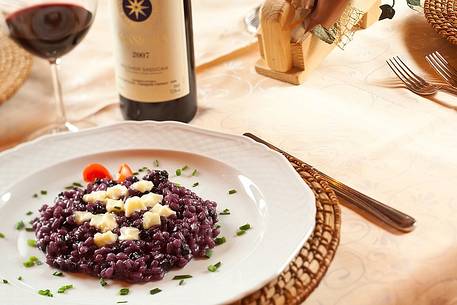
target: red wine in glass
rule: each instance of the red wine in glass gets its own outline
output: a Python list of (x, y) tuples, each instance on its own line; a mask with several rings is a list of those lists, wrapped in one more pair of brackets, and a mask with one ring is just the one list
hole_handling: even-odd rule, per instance
[(31, 53), (43, 58), (50, 60), (55, 60), (71, 51), (84, 37), (87, 33), (92, 23), (93, 17), (92, 13), (83, 7), (75, 4), (59, 3), (46, 3), (24, 8), (9, 15), (5, 20), (9, 30), (10, 37)]
[(78, 131), (78, 128), (67, 120), (62, 95), (62, 91), (58, 73), (60, 58), (74, 49), (86, 35), (92, 24), (97, 10), (97, 0), (77, 0), (55, 1), (38, 0), (0, 1), (0, 21), (0, 29), (4, 30), (19, 45), (34, 55), (48, 60), (51, 65), (52, 78), (56, 103), (57, 118), (54, 124), (36, 132), (28, 138), (32, 138), (45, 134), (66, 131)]

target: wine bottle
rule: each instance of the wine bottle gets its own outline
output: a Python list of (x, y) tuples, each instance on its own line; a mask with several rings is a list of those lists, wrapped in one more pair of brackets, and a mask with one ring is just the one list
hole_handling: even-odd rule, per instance
[(114, 20), (116, 80), (118, 91), (120, 96), (121, 110), (125, 119), (132, 120), (149, 120), (164, 121), (168, 120), (188, 122), (195, 116), (197, 104), (192, 19), (191, 0), (114, 0), (112, 9)]

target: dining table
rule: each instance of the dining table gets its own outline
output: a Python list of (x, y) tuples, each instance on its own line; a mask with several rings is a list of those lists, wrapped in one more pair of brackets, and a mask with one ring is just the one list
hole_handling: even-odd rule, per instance
[[(198, 114), (189, 124), (202, 128), (238, 135), (249, 131), (357, 190), (414, 217), (418, 221), (413, 232), (401, 233), (383, 225), (364, 213), (342, 206), (341, 239), (333, 261), (318, 287), (303, 304), (310, 305), (344, 305), (457, 304), (457, 198), (454, 187), (457, 183), (457, 98), (445, 92), (426, 97), (417, 95), (406, 89), (385, 63), (388, 58), (399, 56), (415, 71), (432, 82), (443, 82), (424, 59), (427, 54), (438, 51), (452, 63), (457, 66), (457, 48), (438, 35), (421, 14), (408, 7), (406, 1), (397, 1), (395, 17), (377, 22), (370, 27), (356, 32), (351, 42), (342, 49), (334, 49), (300, 86), (296, 86), (256, 74), (255, 65), (260, 56), (256, 36), (246, 31), (242, 18), (259, 4), (259, 0), (193, 0), (198, 92)], [(106, 0), (101, 0), (95, 23), (81, 45), (62, 59), (61, 72), (66, 109), (70, 121), (83, 128), (94, 128), (123, 121), (114, 76), (113, 38), (111, 17)], [(19, 91), (9, 100), (0, 106), (0, 151), (5, 151), (27, 142), (29, 134), (54, 121), (53, 94), (47, 62), (34, 57), (31, 74)]]

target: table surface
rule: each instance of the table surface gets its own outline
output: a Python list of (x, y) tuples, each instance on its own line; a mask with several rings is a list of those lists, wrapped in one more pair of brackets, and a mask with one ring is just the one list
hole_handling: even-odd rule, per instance
[[(417, 220), (417, 228), (410, 234), (399, 234), (384, 229), (343, 207), (341, 243), (333, 263), (320, 285), (304, 304), (352, 304), (392, 305), (403, 304), (457, 304), (457, 226), (454, 215), (457, 211), (457, 200), (452, 185), (457, 182), (457, 141), (455, 135), (457, 128), (456, 98), (443, 93), (427, 99), (413, 94), (402, 87), (384, 62), (388, 57), (400, 55), (429, 78), (436, 78), (423, 57), (437, 49), (457, 64), (457, 49), (442, 39), (427, 25), (422, 16), (410, 10), (405, 3), (397, 3), (397, 14), (393, 20), (380, 22), (358, 33), (344, 51), (335, 50), (302, 86), (293, 86), (257, 75), (253, 67), (258, 57), (255, 45), (198, 69), (199, 112), (191, 124), (205, 128), (236, 134), (251, 132), (271, 142), (328, 174), (379, 200), (414, 216)], [(105, 22), (97, 22), (84, 44), (65, 58), (63, 69), (65, 95), (71, 119), (102, 125), (122, 120), (118, 107), (112, 68), (111, 36), (106, 34)], [(31, 78), (13, 100), (0, 107), (0, 147), (6, 148), (20, 141), (22, 136), (46, 122), (34, 120), (38, 112), (29, 110), (39, 106), (41, 117), (52, 112), (52, 102), (42, 102), (51, 96), (50, 83), (42, 80), (48, 76), (46, 64), (36, 59)], [(23, 113), (20, 119), (10, 113)], [(13, 125), (16, 132), (13, 137), (10, 131)]]

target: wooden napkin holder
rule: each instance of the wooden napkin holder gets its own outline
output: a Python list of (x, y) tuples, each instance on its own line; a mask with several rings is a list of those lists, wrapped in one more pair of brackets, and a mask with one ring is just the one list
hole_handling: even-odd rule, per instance
[[(287, 26), (293, 13), (293, 8), (287, 0), (266, 0), (260, 12), (260, 26), (257, 34), (261, 58), (256, 62), (256, 70), (259, 74), (293, 84), (298, 85), (302, 84), (309, 73), (315, 69), (335, 47), (337, 47), (338, 42), (331, 44), (325, 42), (311, 33), (306, 33), (304, 38), (299, 42), (291, 42), (292, 32)], [(377, 21), (381, 13), (380, 6), (382, 0), (352, 0), (351, 5), (365, 12), (358, 26), (363, 29), (367, 28)]]

